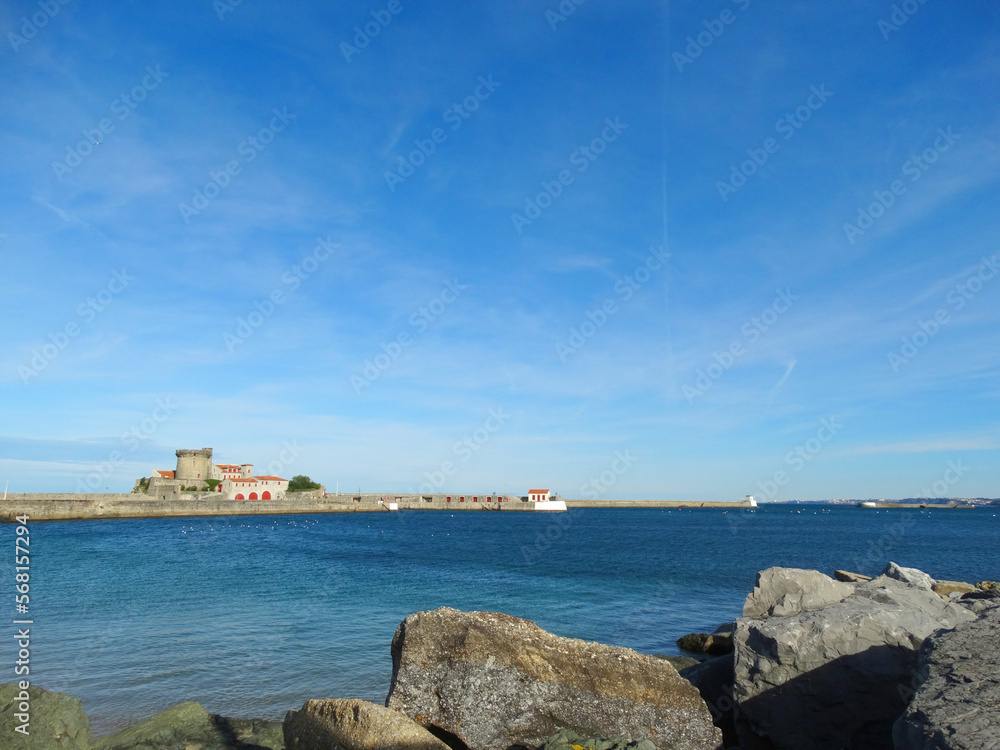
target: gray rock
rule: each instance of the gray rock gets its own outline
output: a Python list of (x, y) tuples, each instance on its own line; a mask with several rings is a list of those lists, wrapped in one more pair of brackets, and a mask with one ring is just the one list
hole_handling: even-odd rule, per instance
[(737, 724), (748, 747), (756, 737), (766, 737), (779, 750), (821, 750), (839, 748), (863, 748), (867, 750), (891, 750), (891, 726), (906, 705), (901, 686), (909, 684), (915, 667), (917, 650), (931, 632), (972, 620), (975, 616), (965, 608), (946, 601), (927, 588), (883, 576), (856, 586), (852, 596), (821, 609), (761, 621), (744, 617), (736, 622), (734, 676)]
[(655, 746), (648, 739), (636, 742), (628, 742), (622, 739), (586, 738), (571, 730), (562, 730), (548, 739), (540, 750), (602, 750), (654, 750)]
[(667, 662), (631, 650), (552, 635), (531, 622), (499, 613), (469, 612), (444, 608), (410, 615), (399, 626), (392, 642), (393, 676), (386, 706), (400, 711), (436, 733), (446, 732), (457, 737), (473, 750), (503, 750), (513, 745), (537, 747), (561, 729), (570, 729), (586, 737), (617, 737), (630, 741), (650, 740), (659, 750), (716, 750), (722, 738), (697, 690)]
[(300, 711), (288, 711), (283, 727), (286, 750), (396, 750), (402, 748), (406, 750), (449, 750), (448, 746), (417, 723), (397, 711), (361, 700), (307, 700)]
[(852, 585), (836, 581), (818, 571), (792, 568), (773, 567), (758, 573), (754, 590), (746, 599), (743, 611), (744, 617), (763, 619), (772, 616), (790, 616), (803, 611), (818, 609), (830, 604), (841, 601), (855, 592)]
[(952, 630), (939, 631), (928, 638), (921, 649), (918, 660), (916, 693), (905, 712), (894, 725), (893, 732), (896, 750), (1000, 750), (1000, 607), (992, 607), (976, 620), (960, 624)]
[(17, 683), (7, 683), (0, 686), (0, 745), (6, 750), (87, 750), (90, 740), (91, 727), (80, 700), (63, 693), (48, 691), (33, 685), (27, 688), (30, 720), (27, 736), (15, 730), (25, 722), (14, 715), (21, 713), (23, 694)]
[(836, 570), (834, 573), (834, 578), (838, 581), (849, 583), (862, 583), (872, 580), (873, 577), (842, 570)]
[(166, 710), (150, 718), (93, 742), (90, 750), (174, 750), (178, 748), (205, 750), (282, 750), (281, 722), (256, 720), (234, 720), (210, 714), (199, 703), (187, 702)]
[(890, 561), (881, 575), (906, 583), (928, 589), (932, 589), (936, 580), (919, 569), (902, 567)]

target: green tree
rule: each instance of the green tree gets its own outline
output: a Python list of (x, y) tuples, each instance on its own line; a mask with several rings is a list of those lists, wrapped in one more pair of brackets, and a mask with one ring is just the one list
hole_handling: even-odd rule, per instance
[(306, 491), (320, 489), (321, 485), (318, 483), (312, 481), (308, 476), (302, 475), (296, 475), (289, 481), (288, 490), (290, 492)]

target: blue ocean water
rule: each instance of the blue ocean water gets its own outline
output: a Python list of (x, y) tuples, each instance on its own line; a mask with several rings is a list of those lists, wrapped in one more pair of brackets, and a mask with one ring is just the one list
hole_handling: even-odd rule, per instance
[[(629, 647), (645, 653), (677, 654), (676, 639), (685, 633), (705, 630), (738, 616), (758, 570), (776, 565), (877, 574), (889, 560), (923, 569), (936, 578), (971, 581), (1000, 579), (1000, 509), (880, 511), (843, 506), (764, 506), (755, 511), (710, 509), (573, 510), (565, 514), (431, 512), (31, 523), (31, 683), (80, 697), (98, 735), (191, 699), (223, 715), (279, 719), (308, 698), (351, 697), (384, 702), (391, 675), (390, 641), (399, 622), (409, 613), (439, 607), (499, 611), (533, 620), (552, 633)], [(14, 595), (13, 556), (0, 559), (0, 578)], [(13, 525), (0, 529), (13, 553)], [(13, 665), (13, 638), (4, 649)]]

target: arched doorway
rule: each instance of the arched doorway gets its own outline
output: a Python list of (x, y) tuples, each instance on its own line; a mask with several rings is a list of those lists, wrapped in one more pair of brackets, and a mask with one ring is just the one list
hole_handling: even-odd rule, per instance
[(252, 500), (257, 500), (258, 496), (256, 492), (251, 492), (249, 495), (249, 499)]
[(261, 499), (265, 500), (269, 500), (272, 499), (271, 494), (269, 491), (264, 491), (261, 496)]
[(243, 494), (242, 493), (238, 493), (235, 497), (236, 500), (244, 500), (245, 498)]

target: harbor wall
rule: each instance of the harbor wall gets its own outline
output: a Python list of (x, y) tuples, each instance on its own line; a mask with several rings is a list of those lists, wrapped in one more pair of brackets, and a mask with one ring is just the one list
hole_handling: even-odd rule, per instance
[(388, 505), (393, 502), (399, 510), (475, 511), (540, 511), (536, 504), (517, 497), (504, 498), (499, 503), (496, 496), (422, 495), (346, 494), (318, 496), (314, 493), (290, 493), (282, 500), (236, 500), (221, 498), (215, 493), (201, 494), (183, 493), (166, 498), (138, 494), (28, 493), (9, 493), (5, 501), (0, 501), (0, 515), (11, 516), (28, 515), (32, 521), (167, 517), (333, 513), (342, 512), (391, 512)]

